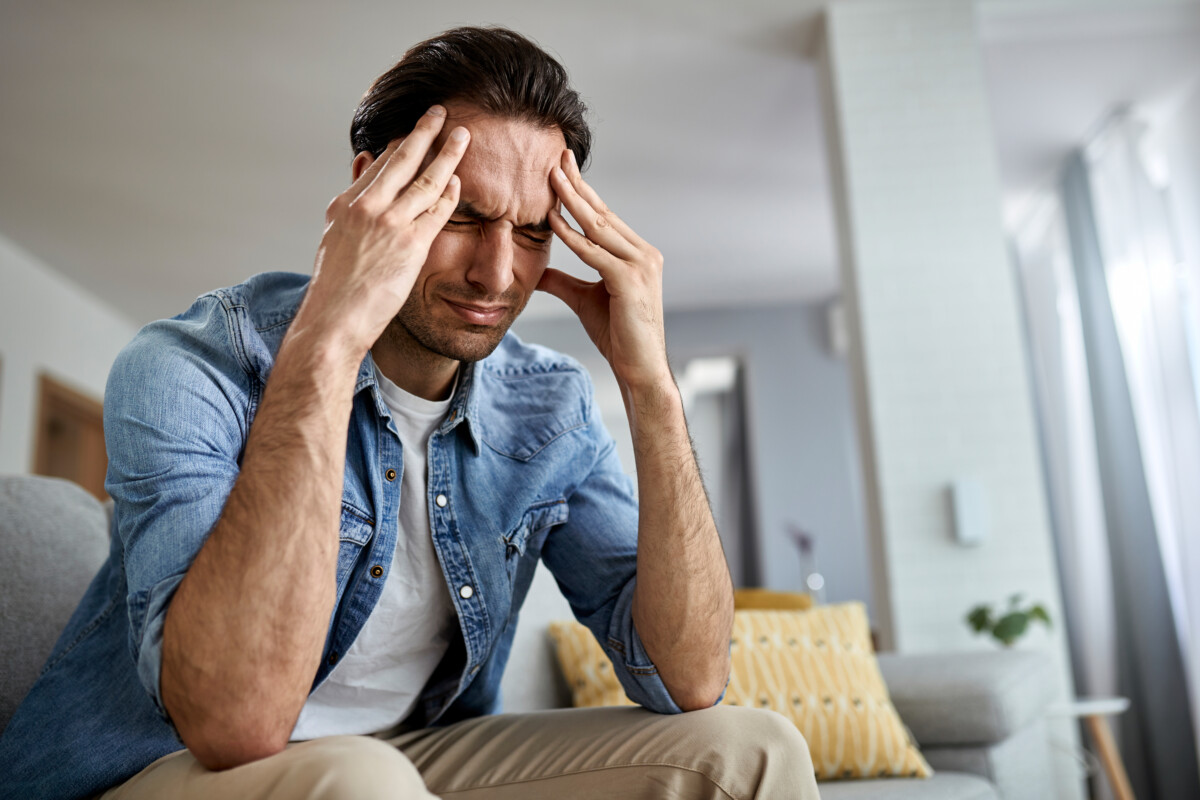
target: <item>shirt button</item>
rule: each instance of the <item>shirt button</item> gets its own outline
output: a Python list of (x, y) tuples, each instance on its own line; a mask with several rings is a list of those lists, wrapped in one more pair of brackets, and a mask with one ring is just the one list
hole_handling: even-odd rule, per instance
[(440, 494), (435, 497), (435, 502), (438, 507), (443, 508), (448, 504), (448, 499), (444, 494)]
[(384, 571), (380, 565), (375, 565), (371, 568), (370, 573), (374, 578), (378, 578), (382, 576)]
[(388, 469), (385, 474), (386, 479), (390, 482), (395, 481), (397, 473), (394, 469)]
[(464, 599), (469, 599), (473, 596), (474, 592), (472, 585), (463, 585), (459, 591), (460, 597)]
[(338, 653), (335, 651), (331, 652), (328, 658), (328, 665), (335, 665), (338, 660)]

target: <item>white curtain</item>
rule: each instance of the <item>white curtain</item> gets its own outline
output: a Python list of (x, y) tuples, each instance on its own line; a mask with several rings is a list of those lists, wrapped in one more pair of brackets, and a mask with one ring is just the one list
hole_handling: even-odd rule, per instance
[(1026, 316), (1043, 441), (1043, 454), (1052, 503), (1063, 594), (1073, 657), (1076, 690), (1083, 696), (1113, 696), (1118, 694), (1115, 616), (1109, 549), (1096, 447), (1092, 405), (1079, 304), (1061, 201), (1056, 194), (1044, 195), (1014, 241)]
[(1025, 313), (1043, 449), (1076, 682), (1081, 694), (1130, 697), (1133, 707), (1117, 721), (1122, 750), (1139, 798), (1200, 797), (1200, 773), (1196, 732), (1200, 727), (1200, 305), (1195, 266), (1184, 264), (1171, 226), (1169, 166), (1154, 151), (1145, 126), (1123, 112), (1065, 162), (1058, 191), (1047, 191), (1013, 240)]
[(1127, 113), (1115, 118), (1084, 150), (1101, 255), (1125, 367), (1146, 481), (1189, 688), (1193, 725), (1200, 729), (1200, 415), (1196, 365), (1199, 361), (1194, 276), (1179, 254), (1168, 208), (1169, 167), (1153, 149), (1147, 128)]

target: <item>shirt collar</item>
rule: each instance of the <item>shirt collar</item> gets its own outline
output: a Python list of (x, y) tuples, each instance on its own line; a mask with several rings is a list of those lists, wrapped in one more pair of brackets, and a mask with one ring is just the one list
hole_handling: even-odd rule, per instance
[[(438, 428), (438, 433), (447, 433), (465, 421), (476, 456), (480, 453), (478, 394), (475, 390), (477, 361), (461, 364), (456, 390), (447, 414)], [(359, 367), (355, 390), (355, 395), (369, 386), (377, 413), (382, 417), (390, 417), (390, 413), (384, 401), (375, 376), (375, 364), (369, 350)]]

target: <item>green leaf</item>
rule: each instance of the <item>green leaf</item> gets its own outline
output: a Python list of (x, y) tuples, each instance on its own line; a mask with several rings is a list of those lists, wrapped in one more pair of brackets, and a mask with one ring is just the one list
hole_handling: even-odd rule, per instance
[(985, 605), (979, 605), (970, 611), (965, 619), (976, 633), (980, 633), (990, 629), (992, 624), (990, 608)]
[(1006, 646), (1010, 646), (1025, 632), (1028, 625), (1028, 615), (1023, 612), (1010, 612), (997, 621), (992, 631), (993, 636), (999, 640)]
[(1023, 596), (1023, 593), (1017, 593), (1010, 596), (1009, 600), (1009, 604), (1010, 610), (1015, 610), (1019, 604)]
[(1039, 620), (1045, 624), (1048, 628), (1051, 627), (1051, 621), (1047, 611), (1045, 609), (1041, 604), (1037, 604), (1030, 609), (1029, 614), (1031, 618)]

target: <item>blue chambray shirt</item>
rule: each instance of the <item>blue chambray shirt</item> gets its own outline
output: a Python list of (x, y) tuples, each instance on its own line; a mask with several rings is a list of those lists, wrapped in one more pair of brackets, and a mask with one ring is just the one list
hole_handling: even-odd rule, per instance
[[(0, 739), (3, 797), (59, 798), (86, 796), (124, 781), (154, 760), (183, 747), (161, 704), (160, 681), (163, 624), (173, 593), (216, 522), (238, 474), (240, 462), (276, 353), (308, 285), (308, 276), (264, 272), (242, 284), (203, 295), (184, 314), (146, 326), (116, 359), (106, 389), (104, 424), (109, 460), (106, 488), (115, 501), (110, 554), (56, 644), (42, 674)], [(428, 506), (433, 541), (462, 631), (424, 689), (409, 722), (419, 726), (444, 724), (499, 711), (499, 682), (509, 654), (518, 615), (540, 558), (550, 569), (577, 617), (602, 643), (629, 698), (659, 713), (678, 713), (631, 621), (637, 538), (637, 503), (594, 402), (590, 378), (574, 359), (508, 335), (488, 359), (463, 367), (448, 415), (429, 439)], [(314, 688), (324, 681), (369, 617), (391, 570), (396, 545), (402, 447), (379, 391), (369, 354), (360, 367), (349, 425), (337, 567), (337, 598)]]

